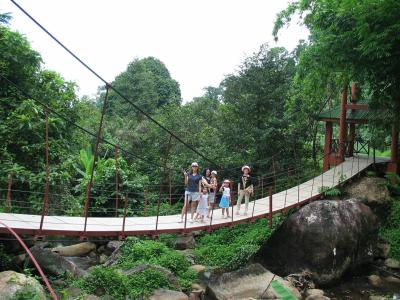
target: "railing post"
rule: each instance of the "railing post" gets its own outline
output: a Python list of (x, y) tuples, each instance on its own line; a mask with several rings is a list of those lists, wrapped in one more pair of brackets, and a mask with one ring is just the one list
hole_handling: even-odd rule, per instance
[[(212, 221), (213, 219), (214, 206), (216, 199), (216, 188), (215, 191), (214, 202), (210, 207), (211, 211), (210, 220), (210, 227), (208, 231), (211, 232)], [(185, 200), (186, 202), (186, 199)], [(186, 223), (186, 220), (185, 221)]]
[(269, 186), (269, 226), (271, 230), (272, 228), (272, 223), (273, 209), (272, 205), (273, 205), (272, 197), (273, 197), (272, 195), (273, 191), (272, 186)]
[(119, 199), (119, 171), (118, 154), (118, 146), (115, 146), (115, 157), (116, 175), (115, 179), (116, 189), (115, 206), (115, 217), (118, 217)]
[(42, 209), (40, 225), (39, 231), (39, 235), (41, 235), (43, 227), (44, 217), (48, 212), (48, 204), (49, 184), (49, 148), (48, 133), (49, 129), (48, 122), (48, 114), (49, 112), (47, 107), (45, 110), (45, 184), (44, 199)]
[(7, 193), (5, 205), (4, 210), (5, 213), (9, 212), (9, 209), (11, 201), (11, 192), (13, 181), (13, 172), (10, 172), (8, 176), (8, 180)]
[(96, 138), (95, 150), (93, 156), (93, 164), (92, 168), (89, 182), (86, 189), (86, 196), (84, 210), (84, 229), (82, 233), (80, 239), (84, 239), (86, 234), (87, 224), (88, 210), (89, 206), (91, 189), (93, 182), (94, 172), (96, 165), (101, 135), (103, 124), (104, 117), (106, 110), (108, 100), (109, 86), (107, 83), (106, 88), (106, 93), (104, 98), (102, 110), (98, 129), (97, 133)]
[(144, 216), (147, 216), (148, 202), (147, 193), (147, 189), (145, 186), (144, 191)]
[(290, 183), (290, 167), (288, 167), (287, 172), (287, 184), (285, 192), (284, 206), (284, 210), (286, 208), (287, 196), (288, 191)]
[(158, 223), (159, 219), (160, 207), (160, 203), (161, 203), (160, 199), (158, 199), (157, 208), (157, 213), (156, 222), (155, 233), (153, 237), (154, 238), (158, 237)]
[(275, 158), (273, 157), (272, 165), (273, 169), (273, 182), (274, 180), (273, 184), (274, 192), (276, 192), (276, 171)]
[(300, 158), (298, 163), (297, 178), (297, 204), (299, 204), (300, 194), (300, 177), (299, 172), (301, 172), (301, 160)]
[(264, 193), (264, 179), (262, 175), (261, 178), (261, 198), (265, 198), (263, 197)]
[(169, 185), (169, 203), (171, 207), (172, 205), (172, 185), (171, 180), (172, 182), (171, 175), (171, 169), (169, 169), (168, 177)]
[(128, 204), (128, 194), (126, 191), (125, 196), (125, 200), (124, 207), (123, 216), (122, 231), (119, 237), (119, 240), (121, 240), (125, 238), (125, 230), (126, 216), (126, 212)]
[(230, 203), (232, 207), (231, 212), (231, 226), (233, 225), (234, 211), (234, 196), (232, 187), (234, 182), (230, 181)]
[(185, 198), (184, 201), (185, 214), (184, 227), (184, 234), (186, 234), (187, 230), (187, 216), (189, 203), (186, 193), (184, 197)]

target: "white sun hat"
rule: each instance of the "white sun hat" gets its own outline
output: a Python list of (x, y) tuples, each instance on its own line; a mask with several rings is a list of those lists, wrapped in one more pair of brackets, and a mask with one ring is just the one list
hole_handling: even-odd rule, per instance
[(248, 165), (244, 165), (241, 170), (242, 170), (243, 173), (244, 169), (246, 169), (247, 168), (250, 172), (251, 170), (251, 169)]

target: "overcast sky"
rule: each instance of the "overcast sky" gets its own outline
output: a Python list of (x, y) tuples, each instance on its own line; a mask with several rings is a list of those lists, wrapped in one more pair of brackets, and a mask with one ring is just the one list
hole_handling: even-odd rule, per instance
[[(179, 82), (182, 93), (182, 97), (185, 102), (203, 94), (203, 88), (210, 85), (217, 86), (226, 74), (233, 73), (245, 57), (258, 50), (260, 45), (268, 41), (271, 46), (283, 46), (290, 50), (297, 46), (298, 40), (307, 38), (307, 31), (295, 23), (281, 32), (278, 44), (274, 42), (271, 34), (276, 14), (287, 6), (288, 0), (140, 0), (16, 0), (19, 4), (90, 66), (108, 81), (112, 81), (116, 75), (125, 70), (128, 63), (135, 58), (153, 56), (165, 63), (173, 78)], [(0, 12), (12, 12), (11, 27), (26, 35), (34, 48), (41, 53), (46, 67), (61, 73), (65, 79), (77, 82), (80, 88), (79, 94), (94, 95), (101, 82), (82, 67), (58, 46), (8, 0), (0, 0)]]

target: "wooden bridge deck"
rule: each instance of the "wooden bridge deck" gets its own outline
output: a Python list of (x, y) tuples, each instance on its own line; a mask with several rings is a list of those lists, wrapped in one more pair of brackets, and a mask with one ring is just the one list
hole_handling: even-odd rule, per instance
[[(88, 217), (87, 222), (86, 236), (102, 236), (155, 235), (163, 233), (179, 233), (200, 230), (207, 230), (238, 223), (251, 221), (254, 204), (254, 213), (253, 218), (260, 218), (269, 216), (269, 197), (265, 197), (249, 203), (249, 216), (233, 215), (233, 219), (222, 219), (220, 209), (214, 211), (211, 225), (209, 219), (205, 219), (205, 223), (189, 223), (189, 213), (187, 225), (178, 222), (180, 215), (159, 216), (158, 225), (156, 231), (156, 217), (126, 217), (124, 233), (122, 232), (123, 218), (107, 217)], [(367, 156), (351, 157), (343, 163), (316, 177), (290, 189), (273, 194), (272, 211), (277, 212), (321, 197), (320, 190), (321, 186), (330, 187), (336, 186), (341, 182), (349, 180), (370, 166), (373, 162), (373, 158)], [(41, 235), (51, 235), (82, 236), (85, 222), (83, 217), (57, 216), (45, 216)], [(6, 213), (0, 213), (0, 220), (20, 234), (38, 235), (41, 217), (37, 215)], [(0, 232), (7, 232), (4, 226), (0, 225)], [(384, 160), (376, 158), (377, 163)]]

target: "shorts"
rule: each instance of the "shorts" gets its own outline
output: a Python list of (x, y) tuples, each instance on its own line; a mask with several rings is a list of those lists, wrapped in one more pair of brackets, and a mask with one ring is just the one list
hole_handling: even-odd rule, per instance
[(186, 198), (189, 202), (191, 201), (195, 202), (199, 201), (201, 194), (202, 193), (196, 192), (185, 192), (185, 196)]
[(215, 203), (215, 193), (210, 193), (209, 196), (210, 203)]

